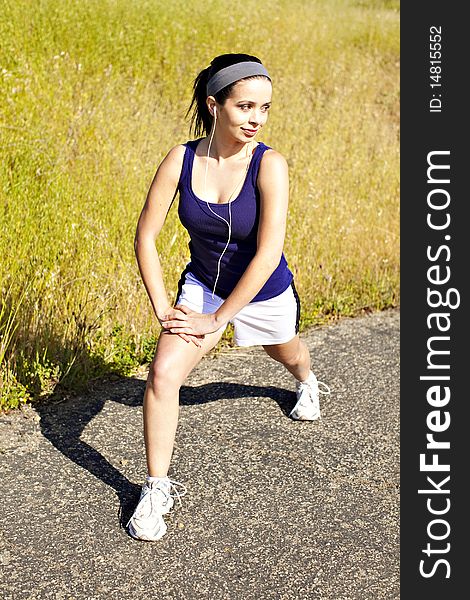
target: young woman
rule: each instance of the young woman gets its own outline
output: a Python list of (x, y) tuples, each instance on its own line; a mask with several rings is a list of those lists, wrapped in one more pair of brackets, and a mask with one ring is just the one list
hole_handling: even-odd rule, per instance
[[(129, 533), (138, 540), (159, 540), (167, 532), (163, 516), (186, 491), (183, 485), (167, 477), (178, 421), (180, 387), (192, 369), (219, 341), (227, 324), (233, 323), (236, 344), (242, 346), (261, 345), (272, 358), (283, 364), (296, 379), (297, 401), (290, 414), (293, 419), (314, 420), (320, 418), (318, 382), (311, 369), (308, 349), (298, 336), (300, 302), (283, 251), (288, 204), (288, 170), (286, 161), (280, 153), (255, 139), (267, 120), (272, 92), (271, 78), (259, 59), (246, 54), (226, 54), (217, 57), (196, 77), (192, 102), (187, 115), (193, 111), (191, 124), (197, 137), (204, 132), (204, 137), (173, 147), (158, 168), (139, 219), (135, 241), (136, 256), (143, 281), (162, 330), (148, 376), (143, 405), (145, 446), (148, 472), (137, 507), (128, 523)], [(155, 243), (177, 191), (179, 195), (179, 216), (190, 237), (190, 261), (181, 275), (175, 306), (171, 306), (165, 289), (162, 270)]]

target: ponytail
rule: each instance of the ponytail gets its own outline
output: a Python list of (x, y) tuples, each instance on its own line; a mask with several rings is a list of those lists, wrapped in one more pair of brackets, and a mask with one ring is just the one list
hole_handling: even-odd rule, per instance
[(186, 119), (191, 111), (193, 111), (190, 123), (190, 133), (192, 130), (197, 138), (203, 134), (207, 135), (210, 131), (212, 127), (212, 116), (209, 111), (206, 102), (207, 96), (206, 92), (207, 84), (211, 75), (211, 66), (208, 66), (199, 73), (196, 78), (193, 85), (193, 95), (191, 103), (186, 115)]

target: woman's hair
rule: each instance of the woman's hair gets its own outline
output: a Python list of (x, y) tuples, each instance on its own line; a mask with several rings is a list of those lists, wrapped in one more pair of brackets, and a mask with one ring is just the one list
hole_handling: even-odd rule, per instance
[[(211, 131), (213, 118), (209, 111), (206, 103), (207, 95), (206, 89), (208, 80), (220, 70), (237, 63), (244, 62), (257, 62), (261, 64), (261, 60), (254, 56), (243, 54), (231, 54), (220, 55), (214, 58), (209, 66), (204, 69), (199, 73), (194, 81), (193, 88), (193, 97), (189, 108), (186, 114), (186, 119), (192, 110), (190, 126), (190, 132), (193, 131), (195, 136), (199, 136), (202, 134), (208, 135)], [(218, 104), (223, 105), (237, 82), (228, 85), (215, 94), (214, 96)], [(243, 80), (264, 77), (259, 75), (242, 78)]]

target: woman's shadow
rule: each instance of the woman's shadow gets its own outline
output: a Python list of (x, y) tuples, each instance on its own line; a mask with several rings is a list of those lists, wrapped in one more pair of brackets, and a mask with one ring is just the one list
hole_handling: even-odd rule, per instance
[[(80, 438), (85, 428), (102, 409), (106, 401), (113, 401), (127, 406), (136, 407), (142, 405), (146, 382), (139, 379), (115, 376), (114, 380), (100, 383), (83, 396), (72, 398), (65, 396), (53, 402), (42, 401), (35, 404), (34, 408), (40, 416), (41, 433), (65, 456), (114, 489), (118, 496), (120, 503), (118, 516), (121, 528), (125, 527), (137, 503), (141, 490), (141, 486), (131, 482), (99, 452), (89, 444)], [(182, 386), (180, 393), (180, 405), (195, 405), (222, 399), (232, 399), (244, 397), (267, 397), (277, 402), (284, 414), (288, 415), (288, 409), (292, 403), (293, 391), (271, 386), (266, 387), (220, 382), (194, 386)]]

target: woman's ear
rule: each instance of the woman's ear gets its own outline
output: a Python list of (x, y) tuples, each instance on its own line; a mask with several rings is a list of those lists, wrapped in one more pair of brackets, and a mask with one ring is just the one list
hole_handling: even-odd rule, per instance
[(215, 99), (213, 96), (209, 96), (208, 98), (208, 102), (207, 102), (209, 113), (213, 116), (217, 115), (216, 114), (216, 104)]

